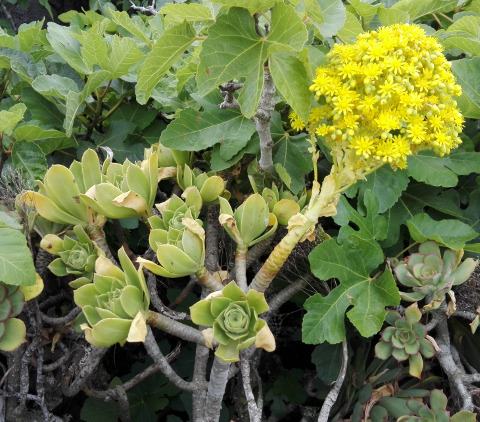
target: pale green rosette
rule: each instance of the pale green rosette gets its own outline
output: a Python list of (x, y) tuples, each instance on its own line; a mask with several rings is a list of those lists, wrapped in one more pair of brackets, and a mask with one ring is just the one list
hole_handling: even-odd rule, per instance
[(220, 343), (215, 353), (217, 357), (226, 362), (235, 362), (239, 360), (239, 350), (246, 349), (252, 345), (263, 348), (267, 351), (273, 351), (275, 347), (275, 340), (266, 322), (257, 316), (269, 309), (263, 293), (251, 290), (246, 294), (232, 281), (220, 291), (212, 293), (205, 299), (198, 302), (190, 308), (192, 320), (195, 324), (213, 327), (202, 331), (208, 343), (213, 339)]
[(41, 239), (40, 247), (50, 253), (59, 256), (48, 265), (48, 267), (52, 273), (58, 276), (75, 275), (78, 279), (70, 283), (70, 287), (77, 288), (92, 281), (95, 268), (95, 262), (99, 256), (105, 256), (105, 254), (89, 237), (80, 224), (73, 228), (76, 239), (69, 236), (64, 236), (63, 239), (56, 235), (52, 234), (48, 234)]
[(134, 320), (138, 315), (147, 311), (150, 303), (150, 297), (143, 274), (142, 265), (137, 270), (126, 254), (123, 248), (118, 251), (118, 256), (122, 269), (118, 268), (105, 257), (99, 257), (96, 262), (93, 282), (85, 285), (74, 291), (74, 302), (81, 307), (87, 323), (81, 325), (87, 341), (97, 347), (107, 347), (119, 342), (122, 346), (126, 342)]
[(406, 309), (404, 318), (397, 311), (388, 310), (385, 320), (390, 326), (384, 329), (381, 335), (381, 340), (375, 347), (375, 351), (376, 357), (384, 360), (392, 356), (399, 362), (404, 361), (408, 359), (409, 367), (409, 373), (413, 376), (420, 378), (423, 367), (423, 357), (430, 358), (436, 354), (438, 347), (432, 337), (428, 336), (425, 326), (419, 322), (422, 315), (416, 303)]
[(454, 285), (458, 285), (466, 281), (470, 276), (474, 270), (477, 262), (471, 258), (468, 258), (462, 262), (463, 250), (456, 251), (448, 249), (444, 251), (443, 256), (437, 243), (433, 241), (426, 241), (419, 246), (419, 251), (409, 256), (395, 267), (394, 271), (398, 281), (403, 285), (412, 288), (413, 292), (401, 292), (402, 299), (409, 301), (414, 302), (424, 299), (427, 295), (431, 295), (432, 299), (430, 303), (424, 306), (424, 310), (430, 310), (437, 309), (445, 299), (445, 295)]

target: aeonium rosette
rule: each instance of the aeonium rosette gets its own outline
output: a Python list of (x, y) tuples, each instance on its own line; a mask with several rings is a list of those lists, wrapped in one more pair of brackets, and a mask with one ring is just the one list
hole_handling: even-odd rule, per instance
[(257, 316), (269, 309), (263, 294), (252, 289), (246, 294), (232, 281), (220, 291), (212, 293), (205, 299), (198, 302), (190, 308), (193, 323), (212, 327), (201, 332), (209, 344), (214, 339), (220, 343), (215, 353), (221, 360), (228, 362), (235, 362), (239, 360), (239, 350), (245, 349), (253, 345), (261, 347), (267, 351), (273, 351), (275, 347), (275, 340), (266, 322)]
[(424, 310), (429, 310), (438, 309), (445, 298), (446, 293), (455, 285), (459, 285), (467, 280), (473, 272), (477, 264), (474, 259), (468, 258), (462, 261), (464, 251), (447, 249), (442, 254), (439, 245), (434, 241), (427, 241), (419, 245), (418, 253), (411, 254), (395, 266), (394, 271), (397, 279), (402, 285), (412, 288), (412, 292), (400, 292), (402, 299), (412, 302), (419, 301), (430, 295), (432, 301), (424, 306)]
[(132, 327), (132, 323), (139, 313), (147, 311), (150, 303), (150, 297), (141, 265), (137, 270), (126, 254), (122, 247), (118, 252), (118, 256), (122, 269), (116, 266), (109, 260), (101, 255), (96, 261), (93, 282), (82, 286), (74, 291), (74, 302), (81, 307), (87, 323), (81, 325), (87, 341), (97, 347), (108, 347), (118, 342), (123, 345), (128, 339)]
[(167, 201), (161, 204), (156, 204), (162, 216), (153, 216), (148, 219), (151, 229), (149, 237), (150, 247), (157, 252), (157, 258), (160, 265), (141, 258), (137, 260), (154, 273), (163, 277), (174, 278), (188, 276), (204, 269), (205, 251), (205, 235), (201, 220), (197, 219), (202, 203), (200, 197), (193, 192), (188, 195), (185, 202), (175, 194)]
[(63, 239), (56, 235), (52, 234), (48, 234), (43, 237), (40, 243), (40, 247), (50, 253), (60, 257), (53, 260), (48, 266), (51, 272), (58, 276), (74, 275), (78, 277), (76, 280), (70, 283), (70, 287), (77, 288), (84, 284), (91, 282), (95, 266), (96, 259), (100, 256), (105, 256), (105, 253), (89, 237), (80, 224), (73, 228), (76, 239), (69, 236), (64, 236)]

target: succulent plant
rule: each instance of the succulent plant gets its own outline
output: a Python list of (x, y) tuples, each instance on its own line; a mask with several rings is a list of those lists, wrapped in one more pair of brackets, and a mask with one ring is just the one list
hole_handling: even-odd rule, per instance
[(177, 165), (182, 166), (190, 163), (192, 154), (190, 151), (181, 151), (168, 148), (163, 146), (163, 145), (159, 143), (155, 145), (158, 158), (158, 167), (161, 168), (172, 167), (177, 168)]
[(257, 316), (269, 309), (263, 294), (252, 289), (246, 294), (232, 281), (220, 291), (212, 293), (205, 299), (198, 302), (190, 308), (191, 316), (194, 323), (211, 327), (202, 332), (208, 343), (212, 342), (212, 338), (220, 343), (215, 353), (221, 360), (228, 362), (235, 362), (239, 360), (239, 350), (246, 349), (252, 345), (263, 348), (267, 351), (273, 351), (275, 347), (275, 340), (266, 322)]
[(401, 297), (405, 300), (415, 302), (424, 299), (427, 295), (431, 295), (432, 299), (430, 303), (424, 306), (425, 310), (437, 309), (445, 299), (445, 294), (450, 290), (453, 285), (457, 285), (466, 281), (474, 270), (477, 262), (471, 258), (468, 258), (462, 262), (463, 250), (455, 251), (449, 249), (445, 250), (442, 257), (440, 249), (437, 243), (433, 241), (426, 241), (419, 246), (419, 251), (407, 257), (394, 268), (397, 279), (402, 285), (412, 288), (413, 292), (401, 292)]
[(123, 164), (111, 162), (110, 158), (105, 159), (102, 169), (102, 182), (91, 186), (80, 198), (82, 202), (86, 204), (98, 213), (107, 217), (116, 219), (127, 218), (141, 218), (145, 220), (151, 215), (158, 185), (158, 160), (157, 153), (150, 148), (145, 150), (145, 159), (138, 163), (133, 163), (126, 159)]
[(205, 204), (211, 203), (217, 200), (220, 195), (225, 191), (225, 181), (220, 177), (214, 174), (204, 173), (197, 169), (192, 169), (186, 164), (183, 166), (177, 166), (177, 184), (187, 193), (191, 190), (195, 190), (199, 192), (200, 196)]
[(234, 212), (229, 203), (225, 198), (219, 197), (220, 205), (220, 213), (219, 220), (231, 238), (239, 245), (247, 248), (269, 237), (274, 234), (278, 225), (278, 221), (275, 215), (269, 211), (269, 206), (263, 197), (259, 193), (251, 194)]
[(7, 351), (11, 351), (17, 348), (25, 341), (26, 329), (25, 324), (19, 319), (15, 317), (22, 311), (25, 300), (25, 298), (19, 286), (8, 285), (0, 281), (0, 350)]
[(169, 200), (157, 206), (163, 217), (153, 216), (148, 219), (151, 229), (149, 239), (150, 247), (157, 252), (158, 265), (153, 262), (141, 258), (137, 259), (148, 269), (154, 273), (163, 277), (176, 278), (191, 275), (204, 268), (205, 252), (205, 235), (201, 220), (197, 219), (201, 205), (201, 200), (199, 196), (193, 195), (188, 198), (193, 198), (193, 202), (187, 203), (174, 194)]
[(69, 168), (61, 165), (52, 165), (46, 172), (43, 183), (40, 181), (36, 181), (39, 188), (38, 192), (28, 190), (19, 197), (20, 202), (35, 209), (44, 218), (53, 222), (68, 225), (97, 226), (102, 227), (106, 220), (105, 215), (93, 209), (86, 203), (80, 200), (81, 196), (95, 185), (102, 182), (103, 177), (101, 173), (98, 157), (94, 150), (89, 149), (83, 154), (81, 162), (74, 161)]
[(405, 415), (398, 418), (396, 422), (475, 422), (476, 419), (475, 414), (467, 411), (461, 411), (450, 418), (450, 412), (446, 410), (447, 402), (447, 398), (441, 390), (435, 389), (431, 391), (430, 398), (430, 407), (420, 401), (411, 399), (407, 401), (406, 405), (411, 412), (411, 415)]
[(89, 237), (80, 224), (73, 228), (76, 239), (65, 235), (63, 239), (56, 235), (52, 234), (48, 234), (41, 239), (40, 247), (50, 253), (59, 257), (51, 262), (48, 267), (52, 273), (58, 276), (74, 275), (79, 277), (76, 280), (70, 283), (70, 287), (77, 288), (92, 281), (95, 264), (96, 259), (100, 256), (105, 256), (105, 254)]
[(416, 302), (406, 309), (404, 318), (397, 312), (392, 310), (388, 310), (385, 320), (390, 326), (385, 328), (381, 334), (381, 340), (375, 347), (375, 351), (376, 357), (384, 360), (392, 356), (399, 362), (404, 361), (408, 359), (410, 375), (420, 378), (423, 367), (423, 361), (422, 357), (431, 358), (436, 354), (438, 347), (432, 338), (428, 336), (425, 326), (419, 322), (422, 315)]
[(272, 188), (264, 188), (262, 192), (262, 197), (264, 198), (268, 205), (270, 212), (275, 215), (280, 225), (287, 225), (290, 217), (299, 213), (306, 203), (307, 197), (306, 193), (304, 193), (298, 197), (283, 189), (279, 191), (276, 185), (272, 183)]
[(97, 347), (108, 347), (118, 342), (123, 345), (127, 340), (133, 321), (138, 314), (147, 311), (150, 303), (150, 296), (144, 278), (142, 267), (136, 269), (122, 247), (118, 252), (118, 256), (122, 269), (118, 268), (108, 259), (102, 256), (98, 257), (95, 264), (95, 271), (93, 282), (82, 286), (74, 291), (74, 302), (81, 307), (87, 323), (81, 325), (88, 342)]
[[(450, 412), (446, 410), (447, 402), (447, 398), (441, 390), (434, 389), (430, 391), (426, 390), (415, 390), (412, 392), (425, 392), (425, 394), (408, 398), (404, 398), (408, 390), (398, 392), (403, 393), (403, 397), (382, 397), (372, 409), (369, 416), (373, 422), (383, 422), (389, 420), (395, 420), (398, 422), (475, 422), (476, 418), (474, 414), (468, 411), (461, 411), (450, 417)], [(429, 398), (429, 402), (430, 406), (424, 403), (425, 398)]]

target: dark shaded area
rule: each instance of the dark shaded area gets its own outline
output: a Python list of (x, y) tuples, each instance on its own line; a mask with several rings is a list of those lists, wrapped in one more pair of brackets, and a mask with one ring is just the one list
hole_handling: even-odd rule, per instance
[[(52, 19), (46, 8), (41, 5), (38, 0), (28, 0), (24, 2), (18, 1), (12, 3), (6, 2), (2, 3), (0, 10), (1, 27), (4, 28), (14, 26), (13, 29), (17, 29), (23, 23), (28, 23), (34, 21), (38, 21), (43, 19), (47, 22), (52, 21)], [(70, 10), (74, 10), (81, 11), (83, 7), (86, 11), (89, 7), (89, 0), (49, 0), (49, 4), (51, 8), (53, 16), (53, 20), (57, 21), (58, 15)]]

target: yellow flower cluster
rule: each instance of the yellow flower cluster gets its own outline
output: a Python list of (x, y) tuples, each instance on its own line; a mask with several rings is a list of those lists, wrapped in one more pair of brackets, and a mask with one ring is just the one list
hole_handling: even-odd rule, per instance
[(447, 154), (461, 143), (459, 136), (463, 123), (463, 118), (452, 97), (461, 95), (461, 87), (456, 84), (448, 62), (442, 53), (442, 48), (432, 37), (426, 36), (424, 30), (416, 25), (397, 24), (359, 35), (356, 43), (348, 45), (335, 45), (327, 55), (328, 64), (318, 68), (310, 90), (314, 92), (319, 106), (313, 108), (306, 124), (293, 112), (289, 116), (293, 130), (305, 130), (323, 136), (333, 152), (355, 151), (357, 169), (370, 168), (382, 162), (388, 162), (395, 168), (405, 168), (408, 155), (423, 149), (432, 149), (441, 156)]

